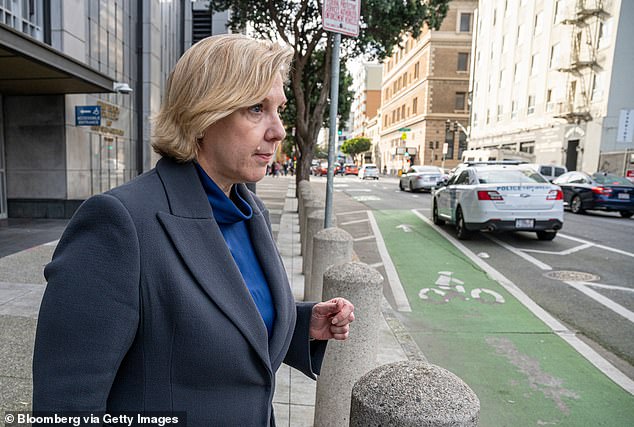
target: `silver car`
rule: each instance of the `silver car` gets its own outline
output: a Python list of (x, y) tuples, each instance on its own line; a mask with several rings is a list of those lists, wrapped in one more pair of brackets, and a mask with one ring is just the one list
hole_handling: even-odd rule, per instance
[(361, 179), (371, 178), (377, 180), (379, 179), (377, 166), (374, 164), (366, 164), (361, 167), (361, 168), (358, 173), (358, 178)]
[(408, 189), (412, 192), (419, 191), (431, 191), (444, 176), (444, 174), (441, 168), (434, 166), (414, 165), (407, 170), (406, 173), (402, 174), (399, 181), (399, 187), (401, 191)]

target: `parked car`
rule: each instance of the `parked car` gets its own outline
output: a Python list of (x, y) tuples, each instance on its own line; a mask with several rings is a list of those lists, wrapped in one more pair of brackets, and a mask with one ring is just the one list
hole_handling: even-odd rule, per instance
[(541, 174), (541, 175), (545, 177), (548, 181), (553, 182), (553, 180), (567, 172), (567, 168), (563, 165), (545, 164), (540, 164), (530, 163), (525, 165), (530, 167)]
[(630, 218), (634, 213), (634, 184), (625, 178), (613, 174), (598, 172), (592, 175), (583, 172), (573, 171), (562, 175), (553, 182), (562, 188), (564, 195), (564, 203), (573, 213), (580, 214), (587, 210), (618, 211), (623, 218)]
[(321, 162), (319, 160), (315, 159), (311, 161), (311, 165), (310, 172), (312, 175), (317, 175), (317, 170), (320, 166)]
[[(328, 162), (326, 161), (322, 161), (315, 169), (313, 174), (317, 176), (326, 176), (328, 172)], [(334, 172), (335, 176), (339, 171), (341, 166), (337, 163), (335, 163), (334, 168)]]
[(357, 165), (348, 163), (349, 164), (344, 164), (344, 174), (347, 175), (358, 175), (359, 171), (359, 169)]
[(377, 166), (374, 164), (366, 164), (362, 166), (358, 172), (358, 177), (361, 179), (371, 178), (377, 180), (379, 179)]
[(475, 231), (535, 231), (539, 240), (552, 240), (563, 225), (563, 194), (560, 188), (550, 183), (532, 169), (520, 164), (487, 162), (487, 163), (469, 163), (459, 166), (448, 180), (440, 182), (433, 192), (432, 213), (433, 222), (439, 226), (447, 222), (455, 225), (458, 239), (468, 239)]
[(403, 191), (408, 188), (412, 192), (425, 190), (430, 192), (442, 178), (445, 175), (440, 167), (432, 166), (414, 165), (407, 170), (406, 173), (402, 174), (399, 180), (399, 189)]

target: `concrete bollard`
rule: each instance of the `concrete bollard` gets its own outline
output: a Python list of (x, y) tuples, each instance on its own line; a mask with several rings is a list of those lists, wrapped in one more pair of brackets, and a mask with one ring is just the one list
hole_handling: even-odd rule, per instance
[(327, 300), (339, 296), (346, 298), (355, 305), (355, 320), (351, 325), (349, 339), (343, 342), (331, 340), (328, 345), (317, 384), (314, 427), (347, 426), (350, 413), (350, 402), (352, 387), (355, 382), (375, 366), (378, 342), (378, 335), (381, 312), (382, 286), (383, 278), (376, 270), (363, 263), (349, 262), (344, 264), (332, 266), (323, 275), (323, 299)]
[(322, 301), (323, 279), (324, 272), (331, 266), (341, 264), (352, 261), (353, 251), (353, 238), (347, 231), (334, 227), (321, 230), (314, 235), (313, 240), (312, 258), (310, 274), (310, 281), (305, 281), (304, 301)]
[(480, 403), (476, 395), (459, 377), (440, 367), (421, 361), (403, 361), (380, 366), (363, 376), (354, 386), (351, 399), (350, 427), (377, 427), (382, 426), (405, 427), (423, 426), (436, 427), (468, 427), (477, 426), (480, 412)]
[(310, 301), (307, 297), (307, 287), (310, 287), (313, 258), (315, 253), (313, 249), (314, 237), (318, 232), (324, 229), (325, 215), (324, 210), (316, 210), (310, 213), (307, 218), (306, 235), (306, 250), (302, 260), (304, 271), (305, 269), (304, 278), (304, 301)]
[(298, 213), (300, 213), (301, 215), (302, 206), (305, 195), (311, 192), (312, 190), (310, 183), (306, 180), (301, 180), (298, 184), (297, 188), (298, 208)]
[(300, 222), (301, 248), (301, 254), (303, 258), (302, 267), (302, 272), (305, 276), (306, 272), (305, 268), (306, 262), (306, 256), (308, 249), (307, 226), (308, 222), (308, 216), (312, 213), (318, 211), (325, 211), (325, 203), (323, 200), (315, 199), (306, 199), (304, 205), (304, 211), (303, 218)]

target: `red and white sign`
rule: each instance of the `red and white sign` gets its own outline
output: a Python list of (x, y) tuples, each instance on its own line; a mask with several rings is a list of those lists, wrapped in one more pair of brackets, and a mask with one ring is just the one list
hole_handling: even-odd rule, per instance
[(629, 179), (634, 179), (634, 169), (630, 169), (626, 170), (626, 177)]
[(360, 12), (361, 0), (324, 0), (322, 12), (322, 21), (324, 30), (339, 33), (350, 36), (357, 37), (359, 33)]

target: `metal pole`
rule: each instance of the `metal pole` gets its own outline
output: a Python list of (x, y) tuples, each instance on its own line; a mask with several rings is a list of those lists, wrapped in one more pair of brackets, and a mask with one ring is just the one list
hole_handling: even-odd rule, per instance
[(341, 36), (338, 32), (334, 36), (334, 41), (332, 53), (331, 72), (331, 88), (330, 111), (329, 119), (330, 119), (329, 137), (328, 158), (327, 186), (326, 193), (325, 209), (324, 228), (328, 228), (332, 226), (333, 196), (334, 162), (337, 131), (337, 114), (338, 100), (339, 70), (339, 55)]

